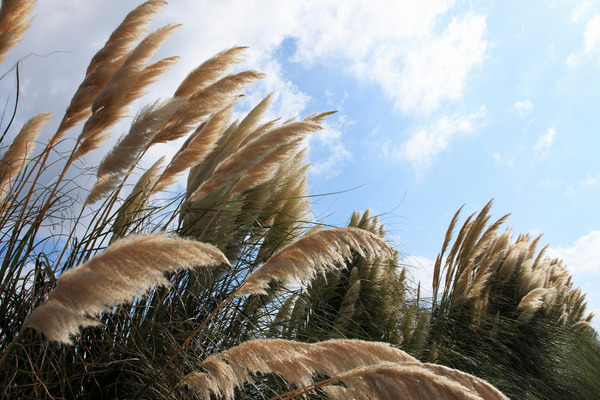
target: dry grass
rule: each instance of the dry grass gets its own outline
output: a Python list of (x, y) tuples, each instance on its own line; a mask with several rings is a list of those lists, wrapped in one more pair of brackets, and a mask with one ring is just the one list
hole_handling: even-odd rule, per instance
[[(252, 380), (255, 374), (276, 374), (296, 386), (297, 390), (276, 397), (280, 399), (297, 397), (319, 388), (328, 392), (355, 396), (350, 398), (386, 399), (390, 398), (407, 399), (445, 398), (452, 399), (508, 399), (491, 385), (471, 375), (445, 367), (421, 363), (406, 353), (383, 343), (366, 342), (357, 340), (333, 340), (309, 344), (280, 340), (253, 340), (209, 358), (201, 364), (207, 373), (193, 372), (183, 381), (207, 399), (212, 392), (217, 398), (234, 399), (237, 388)], [(326, 380), (313, 383), (316, 376), (330, 376)], [(342, 381), (346, 386), (328, 386)]]
[(22, 170), (28, 163), (33, 152), (35, 144), (34, 142), (41, 133), (43, 126), (47, 124), (51, 117), (51, 113), (40, 113), (29, 120), (14, 139), (9, 148), (5, 151), (0, 160), (0, 201), (6, 197), (11, 191), (11, 182)]
[(264, 264), (250, 275), (237, 291), (237, 295), (253, 294), (266, 294), (265, 289), (271, 280), (283, 282), (293, 279), (307, 282), (318, 273), (325, 273), (330, 270), (342, 266), (346, 260), (352, 256), (352, 250), (364, 257), (368, 255), (376, 256), (391, 257), (391, 252), (383, 240), (368, 231), (349, 227), (347, 228), (333, 228), (317, 231), (309, 234), (282, 249), (274, 255)]
[(168, 286), (170, 282), (164, 278), (163, 272), (172, 272), (179, 268), (186, 269), (199, 266), (210, 266), (218, 264), (230, 264), (224, 255), (216, 248), (208, 244), (160, 234), (154, 234), (121, 239), (87, 262), (75, 268), (63, 272), (58, 279), (56, 286), (50, 293), (47, 300), (33, 311), (28, 320), (28, 325), (41, 331), (51, 340), (72, 343), (70, 336), (76, 333), (80, 327), (97, 325), (97, 322), (86, 317), (100, 312), (109, 310), (117, 305), (129, 303), (157, 285)]
[[(282, 399), (311, 393), (332, 398), (435, 398), (506, 399), (493, 385), (455, 369), (424, 363), (394, 345), (417, 354), (434, 354), (436, 334), (446, 335), (443, 324), (428, 326), (430, 313), (419, 292), (408, 288), (395, 251), (385, 244), (385, 231), (377, 215), (354, 213), (347, 228), (322, 229), (311, 217), (308, 194), (306, 153), (301, 142), (321, 128), (332, 111), (313, 114), (299, 120), (262, 121), (273, 96), (267, 96), (240, 121), (229, 121), (244, 89), (264, 76), (257, 71), (230, 71), (242, 60), (245, 47), (226, 49), (192, 71), (166, 100), (153, 100), (136, 115), (131, 127), (97, 167), (96, 182), (83, 205), (77, 203), (82, 191), (67, 173), (75, 161), (101, 146), (112, 127), (178, 57), (149, 61), (179, 25), (169, 24), (148, 33), (149, 23), (166, 2), (148, 0), (129, 13), (92, 60), (57, 129), (39, 155), (33, 157), (33, 144), (50, 115), (41, 113), (26, 124), (2, 157), (0, 168), (0, 235), (1, 270), (0, 333), (2, 396), (9, 398), (144, 398), (265, 396), (270, 392)], [(479, 325), (501, 336), (503, 318), (493, 327), (486, 316), (503, 313), (520, 326), (532, 326), (545, 317), (575, 335), (585, 334), (591, 315), (584, 318), (584, 295), (573, 287), (563, 263), (536, 255), (538, 241), (522, 234), (513, 242), (509, 232), (497, 234), (504, 218), (488, 226), (490, 203), (480, 214), (469, 217), (444, 261), (458, 217), (456, 213), (435, 266), (432, 320), (463, 322), (464, 333)], [(0, 61), (27, 29), (32, 2), (3, 0), (0, 15)], [(182, 147), (168, 162), (144, 159), (152, 145), (185, 138)], [(72, 149), (59, 152), (57, 144), (76, 125), (83, 125)], [(167, 194), (167, 190), (188, 169), (186, 193)], [(128, 193), (128, 180), (141, 165), (151, 165)], [(47, 186), (46, 173), (55, 162), (63, 169)], [(49, 225), (65, 230), (46, 238)], [(195, 388), (195, 395), (178, 382)], [(349, 340), (363, 336), (375, 341)], [(304, 343), (334, 337), (343, 339)], [(103, 199), (100, 207), (87, 207)]]
[(32, 21), (30, 15), (35, 3), (35, 0), (3, 0), (0, 12), (0, 64), (4, 61), (8, 51), (16, 45), (22, 38), (24, 34), (29, 27)]

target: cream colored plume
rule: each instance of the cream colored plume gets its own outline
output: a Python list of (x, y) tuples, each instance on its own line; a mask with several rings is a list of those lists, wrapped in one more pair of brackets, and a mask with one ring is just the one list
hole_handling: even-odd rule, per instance
[[(425, 400), (429, 399), (462, 400), (509, 400), (501, 392), (489, 383), (461, 371), (431, 364), (413, 363), (401, 363), (386, 362), (357, 368), (329, 379), (332, 381), (341, 382), (345, 384), (343, 393), (349, 393), (357, 399), (404, 399)], [(327, 391), (327, 387), (341, 387), (339, 386), (326, 386), (322, 389)], [(287, 399), (292, 397), (281, 396), (280, 399)]]
[(120, 208), (113, 224), (113, 235), (111, 239), (111, 243), (120, 238), (125, 236), (126, 232), (131, 230), (131, 228), (144, 212), (146, 205), (151, 194), (153, 193), (160, 169), (164, 161), (165, 157), (163, 156), (156, 162), (142, 175), (125, 201)]
[(33, 117), (26, 123), (5, 152), (0, 160), (0, 200), (6, 197), (10, 189), (10, 182), (15, 178), (28, 162), (34, 148), (34, 142), (40, 134), (43, 127), (50, 119), (51, 113), (40, 113)]
[(215, 147), (217, 142), (221, 136), (230, 117), (232, 110), (232, 105), (214, 114), (190, 136), (174, 156), (157, 182), (156, 190), (162, 190), (175, 182), (178, 174), (202, 162)]
[(366, 258), (370, 256), (388, 258), (392, 256), (391, 251), (382, 239), (370, 232), (357, 228), (348, 227), (324, 229), (313, 232), (294, 242), (284, 247), (270, 258), (267, 262), (253, 272), (236, 292), (237, 295), (252, 294), (266, 294), (265, 290), (271, 280), (285, 282), (293, 279), (306, 282), (319, 273), (323, 273), (344, 266), (346, 261), (352, 258), (354, 251)]
[(61, 138), (67, 130), (71, 128), (91, 115), (91, 109), (92, 103), (98, 94), (102, 91), (113, 75), (121, 66), (135, 43), (143, 37), (153, 17), (167, 3), (162, 0), (150, 0), (140, 5), (129, 13), (122, 22), (113, 32), (103, 47), (94, 56), (90, 62), (84, 79), (71, 100), (59, 127), (52, 139), (52, 143)]
[(91, 107), (92, 114), (86, 122), (78, 139), (78, 146), (72, 157), (77, 159), (98, 147), (107, 137), (108, 133), (106, 131), (124, 116), (128, 106), (135, 100), (143, 95), (146, 87), (155, 81), (157, 77), (174, 64), (178, 57), (171, 57), (160, 60), (150, 65), (146, 64), (169, 36), (177, 29), (180, 25), (167, 25), (150, 33), (132, 50), (119, 68), (112, 75), (104, 87), (93, 100)]
[(7, 52), (21, 40), (25, 32), (30, 26), (32, 19), (28, 18), (35, 3), (35, 0), (2, 0), (0, 11), (0, 63), (4, 62)]
[(56, 287), (51, 291), (47, 300), (33, 311), (27, 321), (28, 326), (40, 330), (51, 340), (72, 343), (71, 336), (76, 334), (80, 327), (92, 326), (100, 324), (93, 316), (121, 304), (128, 303), (157, 285), (168, 286), (170, 282), (164, 277), (163, 272), (172, 272), (180, 268), (185, 269), (222, 264), (229, 264), (224, 255), (212, 245), (163, 234), (151, 234), (129, 237), (118, 241), (85, 263), (62, 273), (58, 279)]
[(173, 97), (188, 98), (197, 92), (204, 89), (215, 82), (221, 76), (229, 71), (233, 65), (242, 61), (244, 51), (247, 48), (238, 46), (221, 52), (211, 58), (203, 63), (189, 74), (180, 85), (176, 91)]
[(258, 80), (263, 78), (264, 74), (254, 71), (243, 71), (238, 73), (226, 76), (205, 88), (199, 90), (188, 98), (173, 114), (170, 119), (166, 122), (154, 138), (152, 143), (162, 143), (183, 137), (191, 128), (196, 126), (205, 119), (209, 115), (225, 108), (234, 103), (240, 92), (245, 86), (255, 83)]
[[(290, 398), (309, 393), (312, 387), (322, 387), (327, 393), (355, 396), (350, 398), (392, 399), (401, 398), (411, 399), (448, 398), (480, 400), (503, 400), (508, 399), (489, 383), (468, 374), (442, 366), (421, 363), (406, 353), (385, 343), (356, 340), (332, 340), (310, 344), (277, 339), (267, 340), (252, 340), (207, 359), (201, 364), (207, 373), (193, 372), (182, 381), (207, 399), (213, 394), (219, 398), (234, 399), (235, 389), (252, 380), (251, 375), (262, 374), (276, 374), (296, 386), (297, 390), (276, 398)], [(342, 381), (345, 388), (328, 390), (329, 385)], [(329, 376), (328, 380), (314, 383), (315, 376)]]
[(210, 177), (205, 181), (190, 195), (189, 200), (194, 201), (210, 193), (221, 190), (233, 182), (237, 182), (229, 195), (241, 192), (268, 180), (275, 174), (281, 161), (292, 154), (301, 140), (321, 127), (313, 121), (307, 120), (299, 122), (294, 122), (282, 125), (248, 141), (242, 147), (219, 163)]
[(167, 120), (182, 103), (182, 99), (170, 99), (172, 100), (161, 102), (158, 101), (144, 107), (139, 111), (131, 125), (129, 132), (120, 139), (119, 141), (104, 158), (98, 167), (97, 176), (102, 177), (111, 174), (121, 174), (127, 171), (137, 161), (139, 157), (148, 147), (157, 131)]

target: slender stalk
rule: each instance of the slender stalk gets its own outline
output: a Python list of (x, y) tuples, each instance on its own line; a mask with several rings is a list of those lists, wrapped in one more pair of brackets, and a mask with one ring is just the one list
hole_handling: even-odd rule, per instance
[(15, 103), (10, 121), (8, 123), (0, 138), (0, 143), (2, 143), (11, 125), (15, 118), (18, 107), (20, 90), (19, 67), (21, 61), (16, 62), (16, 94)]

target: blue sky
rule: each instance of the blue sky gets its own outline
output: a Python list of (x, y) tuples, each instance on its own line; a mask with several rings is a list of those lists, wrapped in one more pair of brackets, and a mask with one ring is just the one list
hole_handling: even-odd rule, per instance
[[(317, 198), (314, 206), (317, 216), (332, 224), (346, 224), (353, 209), (371, 208), (386, 224), (390, 238), (415, 268), (415, 278), (426, 282), (453, 213), (465, 203), (464, 218), (494, 198), (493, 217), (513, 213), (507, 224), (516, 233), (545, 234), (541, 243), (550, 245), (549, 256), (563, 258), (575, 276), (575, 283), (586, 291), (590, 310), (600, 311), (600, 212), (596, 204), (600, 194), (599, 140), (597, 132), (600, 101), (600, 3), (589, 1), (378, 1), (250, 1), (246, 0), (196, 1), (173, 1), (156, 20), (154, 26), (180, 21), (184, 25), (165, 46), (158, 56), (178, 55), (182, 59), (149, 94), (166, 97), (190, 70), (218, 51), (234, 45), (250, 45), (245, 66), (267, 72), (267, 78), (248, 93), (246, 104), (255, 104), (270, 91), (278, 93), (271, 117), (293, 117), (330, 109), (339, 111), (328, 120), (326, 129), (309, 140), (312, 194), (346, 192)], [(126, 13), (139, 2), (44, 0), (36, 8), (37, 17), (22, 43), (8, 55), (2, 74), (26, 54), (46, 55), (26, 57), (21, 67), (21, 105), (17, 118), (20, 123), (41, 110), (55, 111), (55, 125), (83, 75), (87, 62)], [(14, 95), (14, 78), (0, 81), (3, 100)], [(92, 166), (102, 155), (100, 151), (87, 158)], [(125, 126), (115, 128), (115, 138), (125, 130)], [(174, 145), (156, 152), (176, 151)]]

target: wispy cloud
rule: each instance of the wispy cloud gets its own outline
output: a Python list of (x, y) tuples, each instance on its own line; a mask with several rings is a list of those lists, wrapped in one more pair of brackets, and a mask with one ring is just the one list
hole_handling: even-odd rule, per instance
[(454, 19), (441, 36), (430, 43), (424, 43), (406, 54), (403, 70), (399, 74), (394, 71), (385, 71), (392, 75), (392, 79), (380, 82), (390, 96), (395, 99), (396, 107), (406, 112), (414, 111), (427, 114), (436, 109), (446, 100), (456, 100), (462, 98), (467, 76), (471, 69), (482, 62), (487, 48), (487, 41), (483, 39), (487, 22), (483, 16), (469, 14), (462, 19)]
[(596, 54), (600, 51), (600, 14), (596, 14), (587, 22), (585, 30), (583, 34), (583, 49), (572, 53), (567, 58), (566, 63), (568, 67), (574, 68), (578, 66), (584, 57)]
[(560, 246), (549, 248), (547, 254), (549, 257), (562, 259), (573, 273), (581, 273), (592, 274), (600, 277), (600, 230), (594, 230), (577, 239), (571, 246), (565, 247)]
[(536, 157), (541, 158), (545, 158), (549, 149), (553, 145), (554, 139), (557, 133), (554, 127), (548, 129), (546, 134), (539, 136), (535, 146), (534, 145), (534, 150)]
[(431, 165), (435, 157), (441, 152), (445, 150), (456, 137), (474, 131), (477, 122), (484, 118), (486, 114), (484, 105), (477, 112), (464, 116), (445, 116), (440, 118), (430, 125), (421, 128), (415, 131), (408, 140), (397, 148), (392, 150), (387, 150), (390, 155), (397, 159), (407, 161), (412, 164), (418, 176), (422, 175)]
[(584, 35), (585, 52), (590, 53), (596, 50), (600, 41), (600, 15), (596, 15), (588, 21)]
[(589, 1), (584, 1), (574, 7), (571, 13), (570, 21), (571, 23), (575, 23), (580, 21), (582, 17), (590, 7), (593, 4)]
[(588, 172), (586, 178), (582, 179), (576, 184), (571, 185), (567, 188), (566, 193), (570, 198), (575, 199), (584, 191), (592, 189), (597, 189), (600, 185), (600, 174), (594, 175)]
[[(352, 158), (351, 152), (344, 146), (341, 139), (342, 133), (341, 131), (326, 124), (324, 129), (315, 133), (308, 141), (309, 157), (312, 163), (308, 171), (314, 175), (319, 175), (323, 178), (330, 179), (336, 176), (341, 172), (346, 161)], [(315, 156), (315, 152), (320, 155)], [(321, 154), (327, 154), (324, 156)]]
[(533, 103), (529, 100), (525, 100), (521, 101), (518, 101), (515, 103), (510, 107), (510, 111), (516, 112), (521, 118), (523, 118), (529, 114), (534, 108)]
[(400, 2), (393, 0), (381, 0), (367, 3), (359, 1), (335, 2), (326, 1), (308, 2), (297, 12), (297, 17), (304, 22), (285, 34), (297, 38), (296, 61), (309, 64), (322, 60), (339, 62), (360, 79), (377, 83), (401, 111), (428, 114), (447, 100), (456, 100), (462, 96), (469, 72), (484, 60), (487, 48), (486, 31), (486, 17), (475, 13), (457, 14), (440, 34), (435, 28), (440, 16), (448, 12), (453, 2), (441, 0), (428, 3), (416, 2)]

